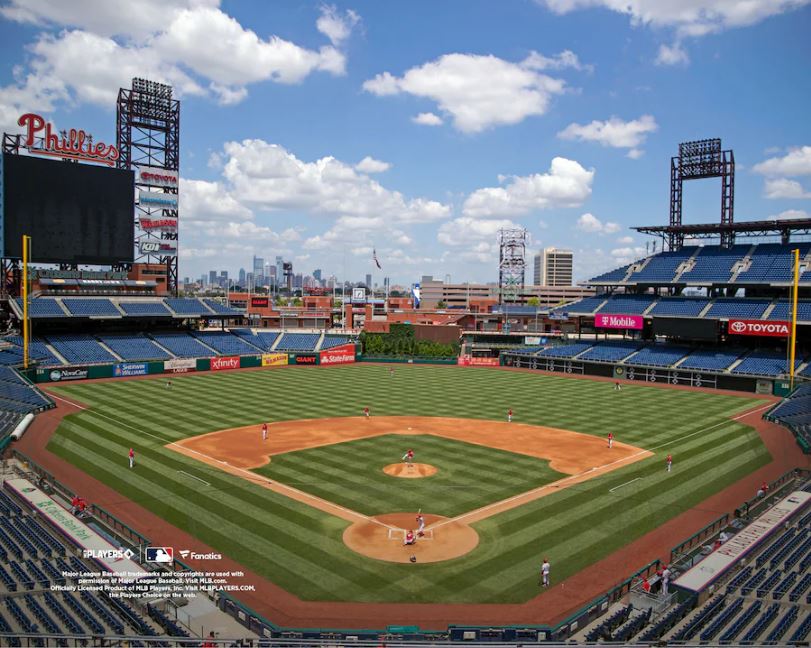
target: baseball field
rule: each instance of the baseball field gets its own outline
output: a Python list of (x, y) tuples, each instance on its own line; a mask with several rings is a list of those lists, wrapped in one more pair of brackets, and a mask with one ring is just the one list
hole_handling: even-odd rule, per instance
[[(742, 413), (767, 404), (751, 397), (627, 384), (619, 392), (608, 382), (485, 368), (398, 366), (392, 374), (386, 365), (357, 365), (178, 375), (167, 389), (165, 379), (127, 380), (57, 386), (50, 393), (86, 408), (65, 418), (47, 448), (136, 503), (303, 600), (445, 603), (517, 603), (538, 596), (538, 568), (543, 557), (550, 559), (555, 583), (575, 574), (769, 462), (771, 457), (755, 430), (735, 420)], [(401, 542), (419, 512), (425, 516), (426, 534), (411, 548)], [(136, 449), (136, 468), (127, 468), (128, 448)], [(411, 448), (416, 466), (408, 467), (401, 458)], [(270, 422), (267, 441), (261, 439), (261, 423)], [(665, 455), (673, 454), (672, 472), (665, 471)], [(615, 435), (615, 447), (607, 449), (606, 433)], [(506, 423), (507, 409), (513, 409), (513, 423)]]

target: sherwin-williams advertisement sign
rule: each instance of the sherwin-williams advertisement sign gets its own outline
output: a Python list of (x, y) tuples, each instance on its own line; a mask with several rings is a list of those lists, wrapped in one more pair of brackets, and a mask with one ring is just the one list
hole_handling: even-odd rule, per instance
[(148, 372), (148, 365), (145, 363), (119, 363), (114, 366), (113, 375), (116, 377), (122, 377), (146, 375)]
[(640, 330), (644, 327), (644, 318), (639, 315), (609, 314), (597, 314), (595, 317), (595, 328), (623, 329)]

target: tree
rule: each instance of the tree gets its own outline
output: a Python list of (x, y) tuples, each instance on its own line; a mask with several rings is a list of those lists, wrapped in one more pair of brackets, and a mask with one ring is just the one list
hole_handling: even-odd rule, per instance
[(443, 309), (447, 307), (447, 305), (445, 301), (443, 300), (441, 300), (437, 302), (436, 308), (439, 309)]
[(528, 306), (538, 307), (540, 303), (540, 301), (538, 297), (529, 297), (526, 302)]

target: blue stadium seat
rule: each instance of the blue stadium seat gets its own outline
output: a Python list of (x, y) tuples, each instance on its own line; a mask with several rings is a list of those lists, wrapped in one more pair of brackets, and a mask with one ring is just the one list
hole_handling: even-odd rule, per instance
[(322, 350), (328, 349), (345, 344), (351, 342), (351, 338), (344, 336), (328, 336), (330, 335), (324, 337), (324, 339), (320, 348)]
[(746, 298), (721, 298), (716, 300), (704, 316), (704, 318), (729, 318), (760, 319), (770, 304), (770, 300)]
[(167, 317), (171, 314), (162, 301), (147, 300), (141, 301), (119, 301), (119, 306), (127, 315), (134, 316), (158, 316)]
[[(31, 299), (29, 303), (29, 316), (32, 318), (61, 318), (70, 317), (70, 315), (65, 313), (54, 298), (38, 297), (40, 298)], [(17, 301), (21, 311), (23, 309), (21, 297)]]
[(128, 361), (161, 360), (169, 359), (171, 356), (165, 351), (159, 347), (150, 339), (140, 334), (130, 335), (111, 335), (107, 335), (99, 336), (102, 342), (107, 345), (110, 349), (124, 360)]
[(197, 331), (192, 333), (195, 337), (214, 349), (219, 353), (223, 355), (254, 355), (261, 351), (259, 347), (254, 346), (243, 338), (235, 335), (227, 331)]
[(121, 313), (118, 311), (110, 300), (106, 298), (63, 298), (62, 301), (66, 308), (75, 316), (98, 317), (121, 317)]
[(68, 363), (73, 364), (112, 363), (117, 362), (116, 358), (99, 345), (98, 341), (88, 334), (62, 334), (60, 335), (49, 335), (48, 340), (54, 348)]
[(648, 315), (657, 316), (672, 316), (697, 317), (710, 302), (710, 300), (706, 298), (669, 297), (669, 298), (660, 298)]
[(735, 245), (728, 249), (716, 246), (703, 246), (694, 259), (694, 266), (680, 276), (679, 281), (691, 285), (710, 283), (729, 283), (734, 265), (743, 258), (750, 249), (751, 245)]
[(585, 351), (593, 346), (593, 342), (584, 342), (582, 343), (575, 343), (552, 347), (544, 349), (537, 354), (538, 357), (555, 358), (572, 358)]
[(674, 345), (653, 344), (643, 348), (637, 353), (627, 360), (628, 365), (659, 366), (666, 367), (674, 364), (690, 352), (689, 347), (678, 346)]
[(313, 351), (320, 337), (320, 334), (304, 333), (285, 333), (277, 346), (277, 350), (292, 351)]
[(198, 299), (184, 298), (167, 298), (163, 301), (175, 314), (182, 316), (198, 316), (211, 315), (211, 311), (204, 306)]
[(554, 313), (587, 314), (591, 314), (610, 296), (606, 295), (597, 295), (597, 296), (585, 298), (576, 302), (554, 309)]
[(729, 368), (745, 351), (732, 349), (728, 350), (714, 349), (701, 349), (691, 352), (678, 368), (683, 368), (713, 371), (723, 371)]
[(651, 295), (623, 295), (612, 295), (602, 307), (596, 311), (600, 314), (642, 314), (655, 300), (657, 296)]
[(678, 251), (669, 251), (660, 253), (651, 257), (642, 269), (634, 273), (629, 277), (628, 282), (639, 283), (651, 283), (655, 284), (670, 283), (674, 280), (676, 272), (679, 266), (692, 256), (696, 252), (696, 247), (686, 247)]
[(186, 333), (173, 332), (171, 333), (152, 333), (151, 337), (162, 346), (178, 357), (183, 358), (213, 357), (217, 354), (207, 348), (192, 336)]
[(243, 329), (235, 328), (230, 331), (239, 336), (247, 341), (251, 344), (265, 351), (270, 351), (280, 334), (279, 332), (259, 331), (255, 333), (250, 329)]
[[(768, 320), (774, 320), (791, 321), (791, 306), (788, 300), (780, 300), (774, 307), (767, 317)], [(811, 322), (811, 302), (807, 301), (798, 301), (797, 316), (798, 322)]]
[(242, 316), (245, 314), (244, 310), (240, 310), (229, 306), (224, 305), (214, 300), (204, 298), (202, 301), (215, 313), (221, 315)]
[(615, 269), (589, 280), (587, 283), (602, 284), (608, 284), (619, 283), (624, 279), (628, 272), (628, 271), (632, 264), (628, 264), (619, 268)]
[(615, 362), (620, 361), (637, 351), (644, 345), (644, 342), (632, 341), (605, 341), (597, 344), (588, 350), (579, 357), (580, 360), (585, 360), (609, 362)]
[[(755, 351), (748, 355), (735, 367), (731, 371), (736, 374), (743, 374), (759, 376), (776, 376), (784, 374), (788, 372), (788, 363), (784, 353), (765, 351)], [(801, 360), (797, 359), (795, 369), (801, 364)]]

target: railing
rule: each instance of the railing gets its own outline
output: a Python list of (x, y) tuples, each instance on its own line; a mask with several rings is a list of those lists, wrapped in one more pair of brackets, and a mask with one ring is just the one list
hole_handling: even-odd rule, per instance
[(91, 504), (91, 512), (93, 516), (105, 524), (119, 534), (125, 536), (131, 545), (142, 547), (150, 545), (150, 540), (130, 527), (115, 516), (96, 504)]
[(708, 538), (713, 536), (728, 525), (730, 517), (728, 513), (721, 516), (701, 529), (684, 541), (670, 550), (670, 563), (674, 562), (681, 558), (685, 552), (695, 548), (699, 544)]

